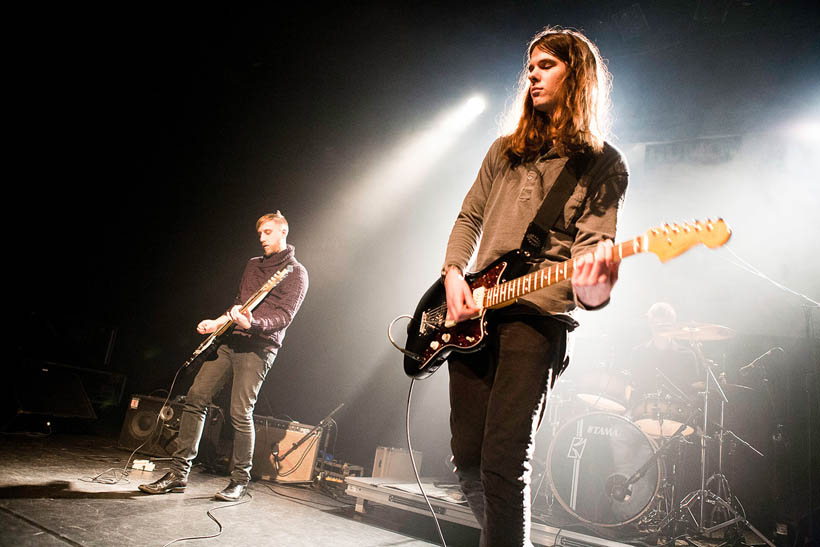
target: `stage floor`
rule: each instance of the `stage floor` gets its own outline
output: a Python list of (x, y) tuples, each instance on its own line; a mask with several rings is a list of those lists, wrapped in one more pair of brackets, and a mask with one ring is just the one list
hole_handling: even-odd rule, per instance
[[(386, 490), (374, 479), (349, 479), (348, 493), (353, 485), (354, 496), (346, 495), (340, 488), (328, 490), (308, 485), (289, 485), (260, 481), (251, 482), (250, 495), (235, 503), (218, 502), (212, 496), (227, 484), (228, 477), (212, 475), (195, 466), (186, 493), (154, 496), (141, 493), (136, 486), (158, 479), (166, 470), (167, 462), (159, 462), (153, 472), (133, 470), (124, 479), (121, 474), (131, 452), (117, 448), (116, 437), (62, 434), (43, 436), (0, 434), (0, 545), (29, 546), (87, 546), (140, 545), (163, 546), (168, 544), (250, 546), (263, 545), (349, 547), (401, 546), (418, 547), (440, 544), (433, 521), (425, 510), (413, 506), (415, 495)], [(449, 547), (477, 546), (479, 534), (468, 508), (438, 502), (433, 505), (448, 505), (440, 522)], [(573, 533), (568, 530), (534, 523), (533, 541), (549, 545), (560, 534), (560, 545), (617, 545), (614, 541)], [(747, 531), (745, 539), (747, 546), (762, 543)], [(718, 545), (719, 540), (677, 544)], [(218, 535), (213, 538), (195, 541), (189, 538)], [(366, 512), (356, 511), (357, 501), (361, 510), (368, 501)]]
[[(177, 539), (218, 534), (221, 527), (209, 517), (209, 512), (223, 527), (221, 534), (213, 539), (174, 543), (188, 545), (255, 545), (361, 547), (392, 546), (413, 547), (439, 544), (431, 519), (408, 513), (374, 513), (364, 517), (354, 511), (354, 500), (343, 495), (334, 497), (312, 486), (283, 485), (262, 481), (252, 482), (247, 496), (237, 503), (216, 502), (212, 495), (227, 484), (227, 477), (210, 475), (195, 467), (185, 494), (147, 495), (137, 491), (137, 485), (157, 479), (167, 470), (161, 461), (154, 472), (132, 470), (129, 476), (111, 485), (92, 481), (95, 476), (112, 480), (115, 471), (120, 475), (130, 453), (116, 447), (116, 438), (57, 434), (48, 436), (1, 435), (0, 444), (0, 545), (31, 546), (60, 546), (165, 545)], [(444, 522), (445, 537), (452, 547), (478, 544), (477, 530)]]

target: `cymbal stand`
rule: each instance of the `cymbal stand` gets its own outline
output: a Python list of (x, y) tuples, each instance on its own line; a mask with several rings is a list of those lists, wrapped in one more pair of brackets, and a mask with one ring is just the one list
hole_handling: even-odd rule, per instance
[[(725, 430), (722, 421), (723, 411), (723, 404), (729, 402), (725, 394), (713, 372), (707, 364), (705, 387), (703, 394), (703, 429), (701, 437), (701, 489), (685, 496), (681, 502), (680, 509), (686, 511), (689, 517), (695, 524), (699, 534), (710, 534), (716, 531), (733, 525), (739, 522), (743, 524), (771, 547), (776, 547), (741, 514), (735, 509), (730, 500), (726, 501), (717, 494), (707, 490), (706, 469), (706, 447), (708, 427), (710, 422), (708, 418), (708, 406), (710, 394), (710, 386), (714, 386), (722, 401), (721, 406), (721, 421), (719, 428), (721, 435)], [(707, 502), (714, 507), (713, 516), (718, 507), (725, 511), (730, 518), (722, 523), (709, 527), (705, 526), (705, 506)], [(699, 501), (699, 517), (695, 516), (691, 506)], [(726, 481), (721, 472), (722, 481)], [(728, 482), (725, 488), (728, 492)]]
[[(715, 493), (730, 504), (732, 504), (734, 500), (729, 483), (723, 471), (724, 447), (724, 439), (726, 432), (724, 427), (725, 405), (729, 402), (716, 379), (716, 385), (719, 389), (720, 397), (719, 431), (716, 436), (718, 440), (718, 463), (717, 472), (712, 474), (706, 481), (705, 486), (707, 489), (714, 480), (716, 484)], [(717, 505), (713, 505), (711, 513), (711, 521), (714, 522), (716, 513), (719, 509)], [(701, 511), (701, 519), (704, 515)], [(725, 378), (722, 373), (721, 378)]]

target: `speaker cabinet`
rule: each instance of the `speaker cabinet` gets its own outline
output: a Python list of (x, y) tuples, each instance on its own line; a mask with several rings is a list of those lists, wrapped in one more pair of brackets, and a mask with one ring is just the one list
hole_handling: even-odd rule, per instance
[[(179, 433), (179, 426), (184, 403), (177, 401), (170, 401), (163, 407), (164, 398), (133, 394), (124, 420), (118, 445), (122, 449), (133, 450), (142, 445), (138, 452), (158, 457), (167, 457), (172, 455), (176, 447), (175, 441)], [(198, 461), (204, 456), (216, 455), (224, 417), (219, 407), (212, 405), (208, 408), (205, 425), (200, 443)]]
[[(319, 428), (308, 436), (313, 426), (261, 416), (254, 416), (256, 434), (253, 461), (251, 474), (253, 478), (284, 483), (309, 483), (313, 481), (320, 442), (323, 431)], [(286, 455), (293, 447), (304, 439), (301, 445)], [(278, 461), (274, 458), (273, 453), (279, 457)]]
[(17, 414), (31, 414), (67, 418), (78, 418), (96, 420), (97, 416), (82, 381), (76, 369), (55, 364), (45, 363), (35, 366), (25, 366), (11, 372), (12, 377), (9, 390)]

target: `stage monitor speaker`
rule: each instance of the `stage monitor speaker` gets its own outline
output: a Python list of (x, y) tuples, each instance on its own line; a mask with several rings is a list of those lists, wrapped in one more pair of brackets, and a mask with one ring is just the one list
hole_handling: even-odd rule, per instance
[[(184, 403), (179, 401), (169, 401), (164, 407), (165, 398), (134, 394), (131, 398), (122, 428), (118, 446), (123, 449), (133, 450), (142, 445), (138, 452), (158, 457), (170, 457), (175, 449), (175, 442), (179, 432), (179, 426)], [(219, 407), (212, 405), (208, 408), (205, 425), (200, 443), (198, 461), (204, 456), (216, 454), (224, 417)], [(157, 424), (158, 413), (160, 420)]]
[[(307, 437), (313, 426), (261, 416), (254, 416), (256, 436), (252, 469), (251, 474), (253, 478), (284, 483), (309, 483), (313, 481), (321, 436), (323, 432), (320, 428)], [(284, 456), (292, 447), (303, 439), (305, 441), (289, 454)], [(273, 457), (275, 452), (281, 460), (277, 462)]]

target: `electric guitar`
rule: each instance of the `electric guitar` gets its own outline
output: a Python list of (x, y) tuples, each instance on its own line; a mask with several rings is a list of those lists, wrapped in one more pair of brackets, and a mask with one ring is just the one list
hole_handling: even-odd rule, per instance
[[(408, 338), (405, 346), (404, 369), (408, 376), (418, 379), (426, 378), (438, 369), (452, 352), (469, 353), (480, 349), (489, 330), (489, 312), (513, 304), (518, 298), (571, 278), (577, 258), (528, 273), (536, 261), (520, 250), (508, 252), (482, 271), (464, 276), (480, 311), (475, 317), (456, 323), (447, 320), (446, 294), (442, 278), (438, 279), (423, 295), (408, 326)], [(616, 244), (614, 250), (616, 261), (642, 252), (653, 252), (663, 263), (701, 243), (712, 249), (725, 244), (731, 236), (731, 230), (722, 219), (657, 226), (628, 241)]]
[[(289, 265), (285, 268), (278, 271), (261, 286), (243, 305), (240, 310), (242, 312), (251, 311), (256, 308), (261, 301), (267, 296), (269, 292), (281, 282), (293, 269), (293, 265)], [(188, 366), (213, 345), (216, 340), (230, 330), (235, 324), (234, 320), (229, 320), (207, 337), (197, 348), (184, 364), (183, 368)]]

